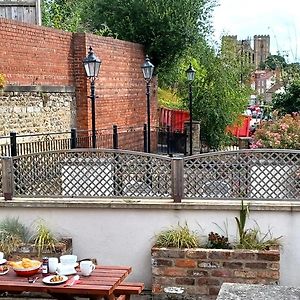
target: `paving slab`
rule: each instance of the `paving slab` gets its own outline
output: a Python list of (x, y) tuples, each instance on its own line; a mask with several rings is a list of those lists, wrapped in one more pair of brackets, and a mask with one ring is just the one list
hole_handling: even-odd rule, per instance
[(227, 283), (223, 283), (217, 298), (217, 300), (254, 300), (252, 299), (259, 300), (293, 300), (300, 299), (300, 287), (296, 287), (275, 285), (248, 284)]

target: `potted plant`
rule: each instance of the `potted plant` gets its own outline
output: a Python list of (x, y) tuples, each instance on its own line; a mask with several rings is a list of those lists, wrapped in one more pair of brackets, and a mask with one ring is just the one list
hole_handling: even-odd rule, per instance
[(0, 221), (0, 251), (4, 252), (6, 257), (10, 259), (17, 260), (24, 257), (41, 259), (44, 256), (59, 256), (63, 254), (70, 254), (72, 251), (72, 242), (70, 238), (59, 238), (54, 234), (43, 220), (39, 219), (34, 222), (32, 228), (30, 228), (21, 223), (18, 218), (11, 217), (7, 217)]
[(211, 231), (206, 239), (201, 238), (197, 233), (190, 230), (186, 223), (183, 227), (179, 224), (161, 232), (156, 236), (155, 243), (151, 250), (152, 262), (152, 290), (154, 299), (211, 299), (216, 298), (221, 286), (225, 282), (253, 283), (272, 284), (279, 282), (279, 263), (280, 259), (279, 242), (279, 238), (272, 238), (269, 233), (264, 235), (260, 233), (259, 227), (246, 229), (246, 220), (249, 214), (249, 205), (242, 204), (240, 211), (240, 216), (236, 218), (236, 222), (239, 234), (238, 240), (230, 243), (227, 237)]

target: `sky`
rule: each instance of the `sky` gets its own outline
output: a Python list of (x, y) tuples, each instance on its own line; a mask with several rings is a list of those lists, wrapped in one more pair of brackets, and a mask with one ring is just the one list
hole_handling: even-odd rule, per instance
[(220, 5), (215, 8), (213, 16), (213, 24), (215, 32), (215, 37), (216, 41), (220, 41), (221, 36), (225, 34), (237, 35), (239, 40), (250, 38), (253, 46), (253, 36), (256, 35), (266, 34), (270, 35), (270, 40), (271, 54), (275, 54), (279, 51), (280, 55), (285, 56), (287, 62), (300, 62), (300, 0), (253, 0), (249, 1), (243, 0), (218, 0)]

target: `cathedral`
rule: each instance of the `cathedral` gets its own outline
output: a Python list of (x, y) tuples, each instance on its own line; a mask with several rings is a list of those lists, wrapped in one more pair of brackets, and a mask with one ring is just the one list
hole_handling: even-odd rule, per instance
[(222, 41), (222, 49), (232, 49), (238, 54), (242, 56), (247, 63), (255, 65), (255, 69), (259, 69), (261, 65), (265, 62), (266, 58), (270, 55), (270, 35), (254, 35), (253, 40), (253, 49), (252, 46), (252, 42), (250, 38), (243, 40), (238, 40), (236, 35), (226, 35), (228, 36), (223, 36)]

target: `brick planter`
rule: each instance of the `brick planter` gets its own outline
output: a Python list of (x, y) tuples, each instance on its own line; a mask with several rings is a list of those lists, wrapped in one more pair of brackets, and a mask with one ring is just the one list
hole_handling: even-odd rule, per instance
[(205, 300), (212, 299), (216, 299), (218, 293), (223, 282), (239, 283), (262, 284), (276, 284), (279, 280), (279, 269), (280, 253), (279, 249), (275, 250), (262, 251), (256, 250), (238, 250), (204, 249), (200, 248), (194, 249), (157, 248), (153, 247), (151, 251), (152, 259), (152, 287), (153, 299), (201, 299)]
[(43, 250), (39, 258), (38, 254), (38, 250), (35, 248), (34, 244), (26, 244), (21, 247), (16, 251), (12, 253), (9, 257), (9, 260), (19, 260), (25, 257), (32, 259), (40, 259), (45, 256), (52, 257), (60, 257), (61, 255), (68, 254), (72, 254), (72, 238), (62, 238), (60, 241), (55, 244), (55, 250)]

